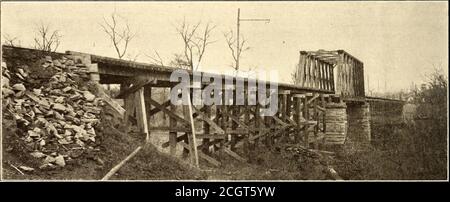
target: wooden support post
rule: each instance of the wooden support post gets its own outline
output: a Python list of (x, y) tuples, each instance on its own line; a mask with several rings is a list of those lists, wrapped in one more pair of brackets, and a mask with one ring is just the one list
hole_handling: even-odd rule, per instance
[(138, 125), (140, 132), (145, 134), (146, 135), (145, 139), (146, 143), (148, 143), (150, 139), (149, 138), (148, 124), (147, 117), (147, 113), (145, 104), (144, 89), (145, 88), (141, 88), (135, 93), (136, 95), (136, 111), (137, 115), (136, 116), (138, 121)]
[[(208, 122), (206, 121), (204, 121), (203, 124), (203, 129), (205, 134), (210, 134), (210, 126)], [(205, 105), (205, 113), (206, 119), (210, 119), (211, 117), (211, 106), (209, 106)], [(202, 150), (204, 154), (209, 154), (209, 146), (205, 146)], [(210, 140), (209, 138), (204, 138), (203, 141), (203, 145), (210, 145), (208, 144)]]
[[(297, 135), (298, 130), (297, 132), (298, 127), (297, 125), (299, 117), (300, 110), (299, 109), (300, 107), (296, 100), (299, 99), (294, 96), (296, 95), (292, 95), (293, 108), (292, 115), (292, 120), (293, 120), (295, 124), (293, 136), (294, 138), (294, 142), (298, 140)], [(290, 138), (291, 133), (287, 133), (286, 136), (286, 138), (287, 136), (289, 143), (291, 139)]]
[(189, 146), (189, 152), (192, 164), (193, 163), (198, 169), (199, 165), (196, 138), (195, 134), (196, 135), (194, 123), (193, 113), (191, 99), (191, 92), (189, 88), (188, 99), (188, 103), (183, 103), (183, 110), (185, 119), (189, 120), (190, 124), (191, 131), (187, 133), (188, 142)]
[[(198, 151), (199, 158), (200, 157), (204, 159), (215, 166), (217, 166), (217, 167), (221, 165), (221, 163), (213, 158), (207, 155), (200, 151)], [(183, 142), (180, 142), (180, 145), (184, 147), (182, 148), (188, 149), (191, 147), (187, 144)]]
[(287, 100), (287, 95), (283, 92), (279, 98), (279, 107), (278, 112), (279, 116), (281, 119), (282, 121), (286, 116), (286, 112), (287, 108), (286, 104)]
[(128, 96), (124, 99), (125, 107), (125, 111), (123, 119), (126, 126), (126, 132), (127, 134), (130, 130), (130, 128), (133, 124), (130, 123), (130, 118), (133, 117), (134, 117), (135, 111), (135, 105), (134, 103), (135, 99), (135, 95), (133, 94)]
[(305, 82), (303, 86), (306, 87), (310, 87), (309, 82), (310, 84), (310, 70), (311, 60), (309, 56), (306, 57), (305, 73)]
[(301, 131), (301, 127), (302, 127), (300, 123), (301, 123), (301, 103), (302, 99), (299, 94), (294, 96), (295, 104), (295, 115), (294, 119), (297, 125), (296, 130), (296, 134), (295, 132), (294, 139), (295, 143), (298, 143), (299, 141)]
[(331, 65), (327, 64), (325, 66), (325, 72), (326, 84), (326, 88), (324, 89), (329, 90), (331, 90), (330, 81), (330, 76), (329, 72), (330, 70), (330, 66)]
[[(244, 122), (245, 124), (250, 125), (250, 114), (249, 110), (248, 110), (250, 106), (248, 105), (248, 101), (249, 93), (248, 88), (244, 93)], [(247, 131), (249, 132), (244, 136), (244, 144), (243, 148), (245, 156), (249, 157), (250, 156), (250, 152), (249, 137), (251, 135), (251, 131)]]
[[(307, 97), (304, 98), (303, 107), (303, 116), (306, 122), (310, 120), (309, 116), (309, 112), (308, 99)], [(303, 136), (304, 143), (306, 148), (309, 148), (309, 134), (308, 127), (305, 127), (304, 131)]]
[(223, 151), (232, 157), (236, 159), (241, 162), (246, 162), (247, 160), (240, 156), (238, 154), (231, 150), (227, 148), (223, 148)]
[[(222, 102), (219, 108), (220, 108), (220, 114), (221, 112), (220, 119), (219, 127), (225, 130), (226, 132), (226, 118), (222, 113), (226, 112), (226, 104), (225, 93), (226, 95), (224, 88), (225, 90), (224, 85), (225, 84), (223, 81), (222, 86), (222, 97), (221, 95)], [(220, 140), (219, 148), (216, 149), (221, 150), (223, 148), (225, 141), (226, 140), (222, 140), (221, 142)], [(228, 135), (227, 133), (224, 134)]]
[[(222, 114), (221, 112), (222, 106), (217, 104), (215, 106), (214, 104), (215, 111), (214, 109), (215, 113), (215, 117), (213, 121), (217, 124), (216, 125), (220, 126), (222, 122)], [(213, 152), (215, 152), (219, 149), (216, 144), (214, 144), (212, 150), (213, 148)], [(215, 93), (221, 93), (219, 92), (212, 92)]]
[[(232, 90), (233, 94), (233, 102), (231, 108), (231, 112), (228, 112), (232, 115), (238, 119), (239, 119), (238, 105), (235, 103), (237, 103), (236, 98), (237, 100), (236, 90), (236, 86), (235, 83)], [(231, 134), (231, 142), (230, 147), (231, 151), (235, 151), (235, 145), (237, 142), (237, 134)], [(238, 124), (234, 121), (231, 119), (230, 118), (232, 130), (236, 130), (238, 128)]]
[(290, 119), (290, 118), (292, 114), (292, 97), (290, 93), (287, 95), (286, 106), (287, 104), (286, 113), (286, 117)]
[[(263, 124), (262, 119), (260, 115), (260, 109), (261, 107), (259, 103), (259, 93), (262, 93), (257, 91), (256, 92), (257, 101), (256, 103), (254, 115), (255, 117), (255, 128), (258, 129), (257, 136), (258, 136), (262, 135), (263, 131), (262, 130), (263, 128)], [(258, 141), (258, 139), (255, 139), (255, 143), (259, 142)]]
[[(317, 123), (314, 128), (314, 137), (315, 139), (318, 138), (318, 134), (319, 124), (320, 120), (318, 114), (318, 108), (317, 110), (318, 104), (317, 106), (318, 101), (317, 99), (313, 101), (313, 110), (314, 118), (317, 122)], [(318, 146), (317, 141), (314, 141), (314, 149), (318, 149)]]
[(137, 91), (146, 85), (150, 83), (154, 83), (155, 81), (155, 80), (151, 78), (141, 77), (136, 77), (132, 79), (134, 81), (132, 86), (128, 88), (121, 90), (121, 92), (115, 97), (118, 98), (123, 98), (128, 96), (128, 95), (133, 93)]
[(264, 124), (264, 125), (269, 126), (268, 128), (271, 132), (266, 135), (264, 139), (264, 140), (266, 147), (270, 148), (271, 146), (271, 141), (272, 133), (274, 130), (273, 126), (270, 121), (271, 121), (268, 116), (263, 116), (265, 117), (262, 117)]
[(334, 76), (334, 66), (330, 66), (330, 71), (329, 69), (330, 73), (330, 80), (331, 86), (330, 90), (333, 91), (335, 91), (335, 87)]
[[(177, 127), (177, 119), (173, 118), (174, 117), (169, 117), (169, 125), (171, 129), (171, 130), (169, 133), (170, 155), (175, 155), (176, 153), (176, 146), (178, 141), (177, 140), (177, 132), (173, 129)], [(170, 104), (170, 111), (174, 113), (175, 115), (176, 111), (176, 106), (172, 104)]]
[[(147, 98), (151, 98), (152, 91), (152, 87), (150, 86), (144, 86), (143, 89), (144, 102), (145, 106), (145, 110), (147, 122), (147, 137), (150, 138), (151, 135), (149, 130), (148, 129), (151, 124), (151, 119), (150, 121), (152, 115), (150, 113), (151, 107), (151, 103), (148, 102), (148, 99), (144, 99)], [(150, 139), (145, 140), (148, 141), (146, 142), (150, 141)]]

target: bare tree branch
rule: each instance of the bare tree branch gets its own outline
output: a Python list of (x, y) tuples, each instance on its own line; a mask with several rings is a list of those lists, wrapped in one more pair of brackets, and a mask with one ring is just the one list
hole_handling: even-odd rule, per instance
[(21, 45), (21, 41), (17, 38), (19, 37), (12, 37), (8, 34), (3, 34), (4, 40), (4, 44), (9, 46), (16, 47)]
[(50, 52), (55, 52), (58, 48), (60, 44), (60, 40), (62, 36), (62, 35), (59, 34), (59, 30), (54, 30), (52, 31), (49, 24), (45, 24), (41, 22), (37, 27), (36, 30), (36, 35), (34, 39), (34, 45), (35, 49), (37, 49)]
[(138, 57), (142, 54), (140, 53), (134, 54), (134, 55), (129, 53), (128, 55), (127, 53), (127, 58), (129, 61), (136, 62)]
[[(100, 25), (105, 33), (107, 34), (110, 39), (119, 58), (122, 59), (125, 55), (127, 51), (130, 41), (135, 37), (136, 33), (132, 31), (131, 30), (128, 21), (124, 18), (118, 15), (117, 13), (113, 12), (110, 17), (110, 21), (103, 17), (103, 24), (100, 24)], [(120, 17), (122, 19), (117, 19)]]
[(231, 65), (235, 70), (239, 70), (238, 69), (237, 65), (236, 67), (237, 61), (241, 58), (241, 54), (246, 51), (250, 49), (251, 48), (246, 45), (247, 41), (244, 37), (245, 36), (241, 36), (242, 40), (240, 42), (239, 46), (239, 50), (235, 50), (237, 49), (236, 44), (237, 44), (237, 40), (235, 38), (234, 34), (232, 30), (231, 29), (228, 33), (224, 33), (224, 36), (226, 40), (228, 46), (231, 52), (232, 58), (233, 56), (234, 63), (235, 64)]
[(163, 61), (159, 53), (155, 50), (154, 52), (154, 56), (147, 54), (143, 54), (147, 57), (152, 60), (152, 63), (162, 65), (160, 66), (165, 66)]
[[(211, 33), (215, 28), (217, 26), (213, 26), (209, 23), (207, 23), (204, 30), (199, 33), (199, 28), (201, 25), (201, 21), (192, 26), (192, 25), (187, 24), (185, 18), (182, 23), (176, 28), (177, 33), (178, 33), (183, 41), (184, 46), (183, 57), (180, 57), (181, 55), (176, 54), (174, 60), (170, 63), (175, 63), (176, 66), (185, 66), (186, 63), (191, 70), (197, 70), (202, 60), (206, 50), (207, 46), (215, 42), (216, 41), (211, 41)], [(194, 67), (194, 60), (197, 63)]]
[(172, 66), (184, 69), (191, 69), (190, 63), (188, 63), (188, 60), (187, 62), (182, 54), (174, 54), (174, 59), (168, 64), (171, 66)]

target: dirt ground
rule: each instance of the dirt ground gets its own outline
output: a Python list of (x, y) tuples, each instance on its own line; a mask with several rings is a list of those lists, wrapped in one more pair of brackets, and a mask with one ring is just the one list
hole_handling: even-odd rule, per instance
[[(5, 149), (3, 153), (3, 178), (6, 180), (99, 180), (113, 167), (121, 161), (137, 147), (143, 143), (144, 139), (138, 135), (132, 133), (127, 135), (120, 131), (111, 127), (104, 127), (99, 134), (99, 147), (98, 151), (80, 154), (80, 157), (73, 161), (69, 161), (65, 167), (51, 170), (44, 170), (38, 169), (40, 163), (32, 157), (25, 151), (17, 137), (16, 130), (10, 130), (15, 128), (8, 119), (3, 119), (2, 132)], [(170, 157), (162, 155), (149, 145), (142, 150), (132, 161), (130, 167), (126, 166), (121, 169), (112, 179), (120, 180), (125, 179), (170, 179), (173, 177), (181, 179), (187, 179), (192, 176), (192, 172), (182, 167)], [(25, 166), (35, 168), (35, 170), (28, 172), (23, 171), (23, 175), (13, 167)]]
[[(223, 163), (220, 167), (215, 167), (204, 161), (200, 161), (200, 171), (185, 165), (167, 154), (159, 152), (154, 146), (150, 145), (144, 147), (137, 155), (128, 162), (113, 176), (110, 180), (296, 180), (319, 179), (332, 179), (324, 170), (324, 163), (319, 160), (303, 158), (283, 152), (280, 148), (268, 151), (263, 147), (256, 148), (252, 154), (253, 158), (247, 163), (240, 162), (223, 153), (219, 152), (216, 157)], [(19, 152), (21, 147), (7, 148), (3, 155), (3, 179), (8, 180), (99, 180), (113, 167), (122, 160), (143, 142), (143, 138), (135, 134), (127, 135), (115, 129), (107, 128), (101, 131), (100, 150), (94, 153), (84, 154), (75, 161), (68, 162), (64, 168), (49, 170), (38, 170), (38, 162), (24, 152)], [(21, 145), (17, 142), (13, 143), (15, 133), (7, 128), (8, 124), (3, 124), (3, 145)], [(24, 176), (11, 166), (25, 166), (37, 168), (33, 171), (29, 172), (22, 171)]]
[[(411, 175), (411, 171), (416, 172), (410, 165), (414, 165), (414, 162), (400, 161), (408, 158), (388, 151), (371, 148), (365, 151), (357, 152), (347, 152), (343, 150), (338, 150), (332, 155), (326, 155), (319, 158), (286, 151), (286, 145), (280, 144), (269, 149), (263, 144), (259, 144), (248, 156), (249, 161), (245, 163), (240, 162), (224, 153), (218, 152), (214, 154), (216, 159), (220, 159), (221, 167), (215, 167), (203, 160), (200, 161), (200, 170), (192, 168), (185, 163), (180, 163), (181, 159), (177, 159), (159, 151), (152, 145), (144, 146), (142, 150), (128, 162), (113, 176), (111, 180), (239, 180), (330, 180), (334, 179), (327, 170), (328, 166), (334, 168), (344, 180), (412, 179), (420, 174), (419, 170), (417, 175)], [(99, 129), (99, 150), (83, 154), (74, 161), (67, 162), (66, 167), (52, 170), (44, 170), (38, 169), (39, 163), (27, 154), (15, 137), (16, 133), (14, 125), (6, 119), (3, 119), (3, 179), (9, 180), (100, 180), (110, 169), (116, 165), (135, 149), (144, 142), (143, 136), (131, 133), (127, 134), (108, 126), (104, 126)], [(30, 172), (22, 171), (24, 175), (20, 174), (14, 167), (25, 166), (37, 168)], [(398, 129), (396, 133), (404, 133), (405, 131)], [(238, 148), (237, 153), (243, 154)]]

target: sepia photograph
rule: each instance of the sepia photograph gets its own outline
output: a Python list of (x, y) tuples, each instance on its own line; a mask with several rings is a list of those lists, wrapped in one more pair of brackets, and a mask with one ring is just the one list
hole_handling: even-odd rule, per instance
[[(448, 181), (448, 1), (139, 1), (1, 1), (1, 8), (1, 181), (139, 181), (272, 182), (436, 181)], [(173, 195), (206, 197), (216, 193), (209, 190), (196, 190), (180, 185)], [(272, 187), (254, 187), (244, 192), (267, 197), (278, 192)], [(222, 193), (244, 193), (236, 187), (232, 191), (225, 187)]]

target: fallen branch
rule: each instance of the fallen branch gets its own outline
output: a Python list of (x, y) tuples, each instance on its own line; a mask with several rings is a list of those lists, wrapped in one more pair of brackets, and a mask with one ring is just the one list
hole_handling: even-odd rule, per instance
[(111, 169), (101, 180), (102, 181), (108, 180), (113, 175), (128, 161), (138, 153), (142, 148), (142, 146), (138, 146), (134, 151), (118, 164)]
[(25, 175), (22, 171), (12, 164), (8, 162), (9, 165), (16, 170), (22, 175)]
[(323, 150), (309, 149), (309, 151), (314, 152), (321, 153), (319, 154), (331, 155), (335, 155), (335, 152), (325, 151)]

